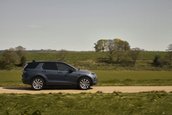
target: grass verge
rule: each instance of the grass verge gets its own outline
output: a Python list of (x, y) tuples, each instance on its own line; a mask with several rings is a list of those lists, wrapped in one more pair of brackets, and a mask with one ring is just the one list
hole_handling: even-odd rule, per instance
[(114, 85), (129, 86), (134, 86), (132, 85), (140, 86), (138, 85), (145, 86), (149, 85), (154, 86), (165, 86), (172, 85), (172, 71), (128, 71), (122, 70), (124, 71), (105, 70), (95, 70), (94, 72), (97, 74), (99, 82), (98, 81), (98, 85)]
[[(172, 85), (172, 71), (127, 71), (123, 70), (119, 71), (109, 70), (92, 70), (97, 74), (98, 78), (98, 84), (96, 85), (108, 85), (119, 86), (117, 85), (124, 86), (134, 86), (132, 85), (139, 86), (145, 86), (149, 85), (154, 86), (165, 86)], [(22, 70), (13, 70), (9, 71), (5, 70), (4, 71), (0, 71), (0, 86), (26, 86), (22, 83), (21, 79)]]
[(18, 114), (25, 115), (56, 115), (54, 114), (63, 115), (117, 115), (170, 115), (172, 114), (172, 93), (160, 92), (138, 93), (130, 94), (114, 92), (115, 93), (109, 94), (98, 93), (94, 94), (83, 94), (85, 93), (77, 94), (41, 94), (37, 95), (19, 94), (0, 94), (0, 114), (7, 115), (20, 115)]

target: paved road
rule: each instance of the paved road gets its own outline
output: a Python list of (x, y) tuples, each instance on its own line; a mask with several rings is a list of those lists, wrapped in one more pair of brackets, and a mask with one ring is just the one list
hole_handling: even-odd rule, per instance
[(9, 93), (26, 94), (39, 94), (43, 93), (41, 94), (57, 93), (94, 93), (98, 92), (109, 93), (117, 92), (130, 93), (145, 92), (154, 91), (161, 91), (172, 92), (172, 86), (95, 86), (93, 87), (91, 88), (93, 89), (85, 90), (69, 89), (46, 89), (38, 91), (33, 90), (27, 87), (25, 88), (10, 88), (0, 87), (0, 91), (1, 95), (3, 93)]

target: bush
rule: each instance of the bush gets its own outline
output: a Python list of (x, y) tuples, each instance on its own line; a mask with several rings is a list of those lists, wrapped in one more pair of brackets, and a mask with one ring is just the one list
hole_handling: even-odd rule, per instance
[(20, 60), (20, 66), (24, 66), (26, 62), (26, 57), (24, 56), (22, 56)]
[(134, 66), (135, 64), (139, 53), (137, 51), (137, 53), (134, 51), (117, 51), (112, 53), (114, 54), (109, 56), (108, 54), (106, 57), (101, 57), (96, 60), (101, 63), (114, 64), (121, 66)]
[(154, 58), (153, 63), (152, 62), (153, 66), (157, 67), (161, 67), (162, 65), (162, 63), (160, 59), (160, 56), (156, 55)]
[(0, 59), (0, 69), (11, 69), (16, 66), (22, 66), (24, 65), (26, 61), (25, 52), (25, 48), (21, 47), (23, 46), (19, 46), (15, 48), (11, 48), (2, 52), (2, 57)]
[(164, 67), (165, 66), (170, 67), (170, 63), (167, 59), (166, 61), (166, 58), (162, 58), (158, 55), (156, 55), (153, 60), (152, 65), (155, 67)]
[(0, 69), (4, 70), (3, 69), (9, 70), (13, 68), (14, 68), (14, 64), (10, 63), (5, 62), (7, 61), (1, 60), (0, 61)]
[(2, 53), (2, 57), (0, 61), (0, 69), (11, 69), (19, 62), (18, 58), (19, 58), (15, 51), (11, 50), (6, 50)]

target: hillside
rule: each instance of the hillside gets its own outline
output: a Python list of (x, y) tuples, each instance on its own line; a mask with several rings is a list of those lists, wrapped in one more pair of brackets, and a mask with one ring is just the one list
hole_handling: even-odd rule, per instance
[[(108, 53), (106, 52), (101, 52), (85, 51), (81, 52), (67, 51), (49, 51), (45, 52), (38, 51), (36, 52), (32, 51), (28, 51), (26, 54), (27, 61), (38, 60), (57, 60), (64, 61), (68, 63), (72, 64), (78, 67), (78, 68), (99, 69), (137, 69), (142, 69), (146, 70), (159, 69), (159, 68), (152, 67), (152, 63), (156, 55), (158, 55), (163, 58), (167, 53), (168, 52), (152, 51), (142, 51), (140, 52), (137, 60), (135, 66), (121, 66), (117, 64), (111, 64), (100, 62), (99, 59), (107, 57)], [(160, 69), (162, 69), (161, 67)]]

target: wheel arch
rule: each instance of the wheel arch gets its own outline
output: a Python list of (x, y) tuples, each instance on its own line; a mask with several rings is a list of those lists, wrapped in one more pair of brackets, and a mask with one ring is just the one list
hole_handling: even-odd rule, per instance
[(88, 76), (84, 75), (85, 76), (81, 76), (77, 79), (77, 83), (78, 85), (79, 81), (81, 78), (85, 78), (85, 77), (89, 79), (91, 83), (92, 86), (93, 82), (92, 79)]
[(38, 77), (43, 79), (45, 84), (47, 82), (44, 76), (40, 75), (37, 75), (33, 76), (30, 82), (31, 84), (33, 80)]

